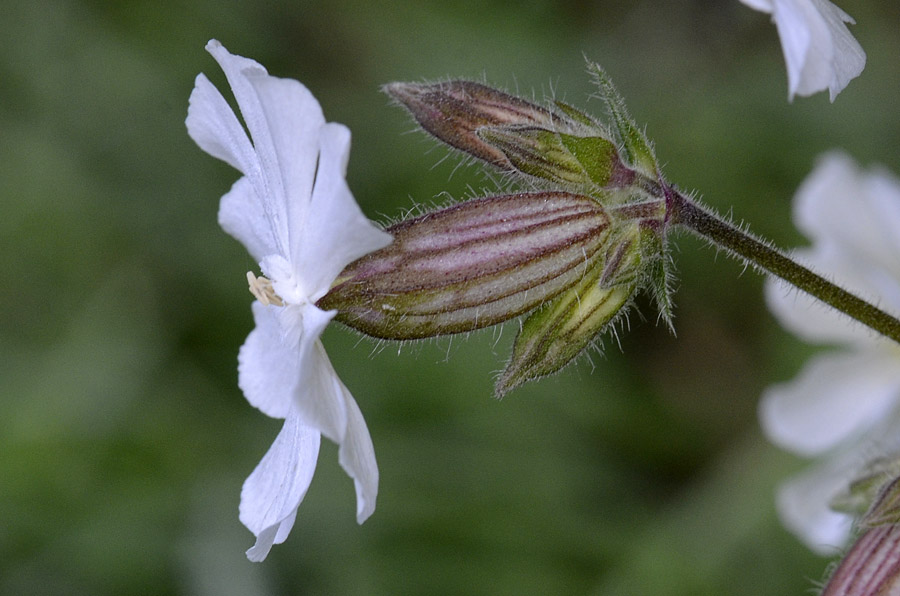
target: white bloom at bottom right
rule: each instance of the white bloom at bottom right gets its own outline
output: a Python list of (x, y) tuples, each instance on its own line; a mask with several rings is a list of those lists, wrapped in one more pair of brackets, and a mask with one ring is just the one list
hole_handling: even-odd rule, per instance
[[(810, 469), (781, 485), (777, 497), (778, 513), (786, 526), (817, 553), (831, 554), (845, 545), (852, 529), (852, 516), (831, 510), (830, 503), (862, 472), (868, 461), (900, 449), (900, 346), (782, 282), (770, 278), (765, 291), (769, 307), (784, 327), (807, 341), (830, 346), (829, 350), (811, 359), (793, 380), (768, 388), (762, 397), (759, 414), (762, 428), (772, 442), (799, 455), (813, 459)], [(863, 171), (850, 157), (839, 153), (826, 154), (799, 189), (794, 202), (794, 222), (811, 241), (811, 246), (792, 253), (798, 261), (893, 315), (900, 315), (900, 180), (880, 167)]]
[(832, 102), (851, 80), (860, 75), (866, 64), (866, 55), (861, 46), (848, 30), (846, 24), (855, 22), (850, 16), (828, 0), (740, 0), (745, 4), (757, 10), (771, 14), (781, 39), (788, 75), (789, 101), (796, 95), (809, 96), (827, 88)]

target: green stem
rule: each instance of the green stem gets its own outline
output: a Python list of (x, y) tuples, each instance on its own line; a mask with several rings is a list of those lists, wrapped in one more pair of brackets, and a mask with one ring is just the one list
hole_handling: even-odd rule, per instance
[(780, 278), (865, 325), (882, 335), (900, 343), (900, 320), (863, 300), (792, 260), (777, 250), (707, 211), (674, 189), (668, 189), (667, 196), (669, 223), (682, 225), (697, 235), (711, 241), (736, 256)]

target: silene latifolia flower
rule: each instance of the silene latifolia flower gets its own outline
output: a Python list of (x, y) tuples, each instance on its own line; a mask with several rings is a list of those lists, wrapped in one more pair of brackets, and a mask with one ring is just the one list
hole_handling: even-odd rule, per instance
[(600, 67), (589, 65), (614, 125), (610, 129), (562, 101), (543, 107), (479, 84), (459, 81), (435, 85), (393, 83), (384, 90), (408, 109), (429, 133), (524, 182), (528, 190), (472, 199), (404, 219), (382, 232), (362, 215), (344, 180), (350, 136), (345, 127), (325, 121), (318, 103), (300, 82), (272, 77), (257, 62), (230, 54), (213, 40), (206, 47), (226, 73), (247, 131), (214, 86), (201, 73), (191, 96), (187, 124), (190, 135), (202, 149), (237, 168), (243, 175), (222, 199), (218, 218), (223, 228), (245, 245), (264, 275), (248, 274), (256, 326), (239, 353), (239, 384), (249, 402), (267, 415), (285, 419), (281, 434), (242, 488), (240, 519), (258, 538), (248, 557), (257, 562), (288, 535), (314, 472), (321, 434), (340, 444), (339, 461), (356, 484), (358, 522), (364, 521), (374, 510), (379, 476), (370, 436), (356, 403), (333, 370), (318, 337), (332, 318), (373, 338), (402, 341), (469, 332), (524, 316), (510, 359), (495, 388), (498, 397), (524, 383), (558, 372), (590, 346), (620, 317), (639, 290), (654, 296), (663, 319), (671, 325), (670, 276), (665, 237), (667, 200), (674, 190), (663, 179), (651, 144), (625, 110), (624, 103)]
[(745, 4), (757, 10), (771, 14), (781, 39), (788, 74), (789, 100), (796, 95), (809, 96), (827, 88), (832, 102), (852, 79), (858, 76), (865, 66), (866, 56), (860, 45), (848, 30), (846, 24), (855, 22), (849, 15), (827, 0), (740, 0)]
[(245, 245), (265, 276), (247, 275), (251, 290), (258, 299), (251, 305), (256, 325), (239, 352), (239, 385), (249, 402), (268, 416), (285, 419), (282, 430), (263, 459), (243, 485), (239, 519), (256, 535), (256, 543), (246, 554), (253, 562), (265, 559), (272, 545), (286, 540), (316, 468), (321, 434), (340, 445), (339, 462), (354, 480), (359, 524), (374, 511), (378, 487), (378, 471), (371, 438), (356, 402), (333, 370), (319, 337), (335, 313), (315, 306), (347, 263), (390, 243), (390, 236), (365, 219), (344, 180), (351, 135), (345, 126), (326, 122), (319, 104), (306, 87), (294, 80), (272, 77), (255, 61), (231, 54), (215, 39), (206, 46), (226, 74), (246, 130), (219, 92), (202, 73), (196, 79), (186, 122), (190, 136), (205, 151), (231, 165), (244, 174), (221, 199), (219, 221), (223, 229)]
[[(770, 280), (766, 290), (769, 306), (784, 326), (806, 340), (836, 347), (809, 361), (795, 380), (768, 388), (761, 401), (760, 416), (762, 427), (773, 442), (798, 454), (817, 460), (812, 469), (782, 485), (778, 495), (778, 509), (785, 524), (814, 550), (826, 554), (844, 545), (850, 533), (854, 514), (865, 510), (846, 496), (848, 485), (858, 477), (871, 459), (900, 450), (900, 349), (895, 343), (849, 321), (846, 317), (817, 303), (807, 295)], [(796, 225), (811, 239), (813, 245), (794, 254), (844, 285), (873, 300), (888, 312), (900, 313), (900, 180), (881, 169), (863, 171), (846, 155), (835, 153), (826, 155), (798, 191), (794, 204)]]

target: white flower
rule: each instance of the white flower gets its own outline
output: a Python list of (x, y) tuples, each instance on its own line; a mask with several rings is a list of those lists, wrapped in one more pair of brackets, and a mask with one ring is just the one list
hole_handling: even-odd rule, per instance
[(362, 523), (374, 510), (378, 484), (378, 471), (371, 439), (357, 404), (334, 371), (318, 337), (335, 313), (323, 311), (314, 306), (344, 267), (358, 257), (389, 244), (392, 239), (363, 216), (344, 180), (351, 134), (342, 124), (326, 123), (318, 102), (299, 81), (272, 77), (255, 61), (228, 53), (220, 43), (212, 39), (206, 47), (225, 72), (250, 137), (224, 98), (202, 73), (196, 79), (186, 122), (189, 134), (203, 150), (237, 168), (243, 175), (222, 198), (218, 219), (223, 229), (243, 243), (268, 279), (249, 276), (252, 291), (261, 300), (251, 305), (256, 324), (239, 353), (239, 385), (250, 403), (269, 416), (285, 419), (283, 428), (263, 460), (245, 482), (241, 495), (240, 519), (258, 538), (246, 555), (253, 561), (263, 561), (273, 544), (285, 541), (315, 470), (321, 433), (340, 445), (339, 461), (355, 482), (358, 523)]
[[(800, 455), (819, 459), (813, 469), (782, 486), (778, 498), (779, 509), (785, 524), (815, 550), (824, 553), (846, 543), (852, 519), (829, 508), (829, 502), (861, 472), (868, 461), (900, 448), (900, 347), (807, 296), (770, 279), (766, 289), (769, 306), (784, 326), (808, 341), (840, 346), (809, 361), (795, 380), (768, 388), (759, 407), (762, 426), (773, 442)], [(843, 154), (827, 154), (799, 190), (794, 202), (796, 224), (812, 241), (812, 247), (795, 252), (797, 257), (863, 298), (869, 299), (889, 313), (900, 314), (900, 181), (883, 170), (862, 171)]]
[(745, 4), (757, 10), (771, 14), (780, 36), (788, 73), (789, 99), (793, 99), (794, 95), (808, 96), (828, 88), (832, 102), (852, 79), (858, 76), (865, 66), (866, 56), (860, 45), (847, 29), (845, 23), (856, 23), (853, 19), (839, 8), (827, 0), (740, 0)]

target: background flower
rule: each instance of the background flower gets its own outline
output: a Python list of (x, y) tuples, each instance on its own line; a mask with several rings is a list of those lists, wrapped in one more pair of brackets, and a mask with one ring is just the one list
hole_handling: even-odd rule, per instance
[(861, 46), (847, 29), (846, 23), (856, 23), (849, 15), (827, 0), (740, 0), (745, 4), (755, 9), (772, 14), (780, 37), (787, 68), (790, 100), (796, 95), (808, 96), (828, 88), (832, 102), (850, 81), (861, 73), (865, 65), (866, 55)]
[[(768, 436), (776, 443), (803, 456), (820, 458), (813, 469), (781, 487), (778, 502), (785, 523), (814, 549), (823, 553), (843, 545), (850, 531), (850, 516), (831, 511), (829, 504), (839, 491), (844, 490), (870, 459), (895, 450), (900, 443), (900, 346), (871, 332), (801, 293), (787, 290), (774, 279), (767, 284), (767, 298), (771, 309), (786, 328), (808, 341), (841, 347), (813, 358), (793, 381), (769, 388), (764, 395), (760, 407), (761, 422)], [(894, 314), (900, 311), (900, 181), (881, 168), (863, 172), (846, 155), (828, 153), (798, 191), (794, 205), (796, 226), (812, 240), (812, 247), (795, 252), (797, 258)]]

